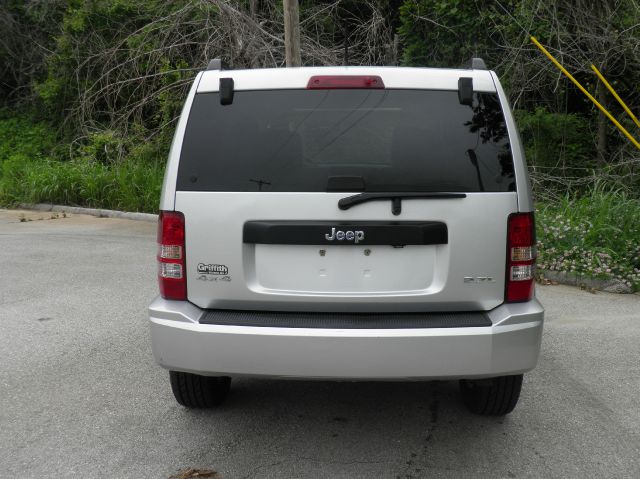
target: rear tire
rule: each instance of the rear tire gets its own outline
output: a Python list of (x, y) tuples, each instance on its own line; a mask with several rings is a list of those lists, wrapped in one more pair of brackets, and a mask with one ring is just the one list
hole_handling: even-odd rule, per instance
[(231, 378), (224, 376), (203, 376), (184, 372), (170, 371), (170, 380), (171, 386), (174, 396), (178, 403), (188, 408), (211, 408), (219, 406), (224, 401), (228, 394), (230, 388)]
[(516, 405), (520, 395), (523, 378), (522, 374), (519, 375), (505, 376), (487, 379), (473, 380), (460, 380), (460, 389), (464, 403), (471, 412), (482, 415), (495, 416), (501, 416), (512, 412)]

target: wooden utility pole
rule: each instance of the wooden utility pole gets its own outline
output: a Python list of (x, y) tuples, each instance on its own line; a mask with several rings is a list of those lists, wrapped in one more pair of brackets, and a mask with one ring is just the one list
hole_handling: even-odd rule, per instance
[(301, 66), (300, 39), (299, 16), (299, 7), (298, 0), (283, 0), (284, 14), (285, 38), (285, 45), (286, 67), (292, 67)]

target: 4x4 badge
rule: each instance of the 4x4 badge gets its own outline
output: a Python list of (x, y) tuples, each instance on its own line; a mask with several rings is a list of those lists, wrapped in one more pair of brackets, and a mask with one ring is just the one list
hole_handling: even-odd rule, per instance
[(325, 234), (326, 241), (332, 241), (336, 240), (341, 241), (345, 240), (348, 241), (354, 241), (356, 244), (363, 240), (364, 240), (364, 231), (360, 230), (350, 230), (346, 231), (338, 230), (337, 232), (335, 227), (333, 227), (330, 234), (329, 233)]
[(495, 282), (494, 278), (492, 277), (479, 276), (477, 277), (463, 277), (464, 283), (484, 283), (491, 282), (491, 283)]

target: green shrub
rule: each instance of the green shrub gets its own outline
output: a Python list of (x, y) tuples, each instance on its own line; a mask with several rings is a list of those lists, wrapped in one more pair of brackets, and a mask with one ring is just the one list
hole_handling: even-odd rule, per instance
[(595, 166), (593, 150), (593, 136), (589, 130), (589, 123), (587, 119), (576, 114), (566, 114), (549, 112), (545, 108), (539, 107), (532, 112), (522, 111), (516, 111), (516, 116), (529, 165), (535, 168), (542, 169), (549, 174), (561, 174), (569, 176), (580, 174)]
[(46, 158), (60, 153), (60, 148), (57, 136), (51, 126), (43, 122), (35, 122), (27, 116), (16, 116), (7, 109), (0, 110), (0, 164), (11, 156), (17, 154), (21, 154), (32, 159)]
[(125, 155), (125, 143), (113, 130), (103, 130), (91, 134), (77, 149), (77, 153), (80, 157), (89, 161), (94, 161), (104, 165), (115, 164), (122, 160)]
[[(398, 33), (403, 43), (402, 64), (409, 66), (458, 67), (479, 51), (484, 51), (487, 47), (487, 34), (486, 21), (490, 13), (486, 10), (480, 15), (476, 3), (462, 0), (441, 1), (437, 0), (406, 0), (398, 7), (399, 21)], [(434, 22), (444, 26), (439, 28), (425, 19), (438, 19)]]

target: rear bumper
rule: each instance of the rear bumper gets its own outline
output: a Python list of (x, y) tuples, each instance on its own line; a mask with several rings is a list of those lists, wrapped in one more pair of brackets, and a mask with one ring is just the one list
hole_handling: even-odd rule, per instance
[(206, 375), (255, 376), (342, 379), (440, 379), (488, 377), (523, 373), (535, 367), (539, 354), (544, 312), (536, 299), (526, 303), (502, 305), (487, 313), (493, 325), (486, 327), (384, 329), (340, 329), (260, 327), (199, 323), (204, 311), (189, 303), (156, 298), (149, 307), (152, 347), (156, 361), (164, 368)]

